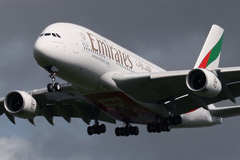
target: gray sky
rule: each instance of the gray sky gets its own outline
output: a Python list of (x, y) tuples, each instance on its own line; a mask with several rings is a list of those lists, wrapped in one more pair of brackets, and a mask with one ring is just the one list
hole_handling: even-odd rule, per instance
[[(70, 22), (84, 26), (100, 34), (168, 70), (189, 69), (193, 67), (210, 28), (212, 24), (218, 24), (225, 29), (220, 67), (240, 66), (240, 44), (240, 18), (239, 1), (229, 0), (203, 0), (199, 1), (189, 0), (116, 0), (50, 0), (35, 1), (31, 0), (0, 0), (0, 47), (1, 51), (0, 66), (0, 96), (2, 97), (12, 90), (18, 89), (23, 90), (28, 90), (45, 87), (49, 80), (48, 74), (37, 65), (32, 54), (33, 45), (37, 37), (45, 27), (52, 23), (59, 22)], [(148, 134), (145, 126), (140, 126), (140, 135), (136, 137), (115, 137), (114, 131), (115, 125), (107, 124), (107, 134), (89, 137), (86, 132), (87, 126), (81, 119), (74, 119), (70, 125), (61, 118), (55, 118), (55, 127), (50, 126), (43, 117), (36, 118), (36, 128), (25, 120), (17, 119), (17, 125), (12, 125), (5, 116), (0, 116), (0, 154), (2, 159), (9, 160), (30, 160), (34, 159), (41, 160), (80, 160), (93, 160), (97, 159), (110, 160), (126, 160), (135, 159), (142, 160), (151, 159), (155, 160), (160, 159), (168, 160), (173, 159), (230, 160), (239, 159), (240, 144), (239, 139), (240, 132), (239, 117), (228, 119), (221, 125), (209, 128), (187, 129), (179, 129), (173, 130), (169, 133), (155, 134)], [(117, 127), (123, 124), (118, 122)], [(219, 103), (223, 105), (232, 103)]]

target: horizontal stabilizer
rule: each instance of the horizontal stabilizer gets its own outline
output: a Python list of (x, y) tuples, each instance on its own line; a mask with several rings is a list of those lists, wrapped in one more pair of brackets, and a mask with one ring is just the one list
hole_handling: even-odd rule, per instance
[(209, 105), (209, 111), (213, 116), (225, 118), (236, 116), (239, 116), (240, 114), (240, 106), (234, 106), (220, 107), (216, 107), (213, 105)]

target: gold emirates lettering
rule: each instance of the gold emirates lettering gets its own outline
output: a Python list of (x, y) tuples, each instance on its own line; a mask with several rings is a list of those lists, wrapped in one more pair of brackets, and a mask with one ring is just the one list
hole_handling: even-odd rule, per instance
[(115, 48), (108, 44), (105, 40), (103, 41), (98, 39), (93, 35), (92, 34), (87, 32), (89, 39), (91, 43), (91, 46), (92, 50), (93, 50), (100, 53), (113, 60), (114, 60), (118, 63), (122, 64), (122, 65), (131, 69), (133, 68), (133, 64), (130, 58), (130, 56), (122, 52), (118, 49)]

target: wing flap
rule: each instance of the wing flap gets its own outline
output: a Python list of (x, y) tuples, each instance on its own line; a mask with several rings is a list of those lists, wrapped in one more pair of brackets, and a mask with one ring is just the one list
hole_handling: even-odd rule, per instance
[(233, 82), (240, 81), (240, 67), (228, 67), (224, 68), (219, 68), (217, 71), (220, 77), (224, 79), (223, 80), (226, 82), (224, 83), (229, 83)]

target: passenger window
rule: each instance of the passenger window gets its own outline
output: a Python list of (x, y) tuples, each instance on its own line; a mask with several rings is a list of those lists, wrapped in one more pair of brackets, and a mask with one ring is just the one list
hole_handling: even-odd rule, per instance
[(52, 33), (46, 33), (43, 35), (48, 36), (52, 35), (50, 34)]

